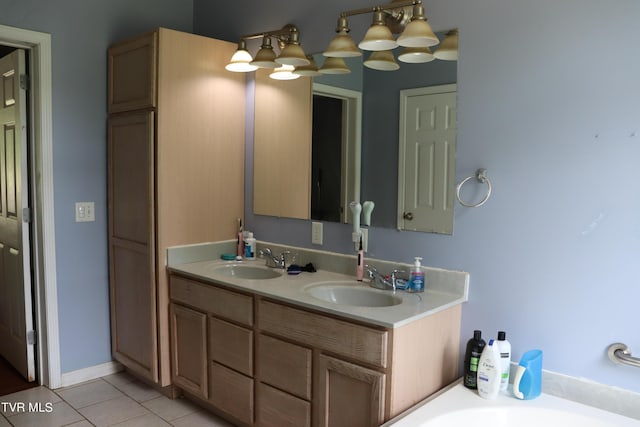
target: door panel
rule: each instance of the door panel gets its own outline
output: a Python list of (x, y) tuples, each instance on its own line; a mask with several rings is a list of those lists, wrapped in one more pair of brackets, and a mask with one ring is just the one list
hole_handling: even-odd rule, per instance
[(401, 128), (399, 182), (399, 205), (398, 225), (399, 229), (453, 234), (453, 214), (456, 134), (456, 92), (455, 85), (447, 85), (442, 87), (422, 88), (403, 91), (401, 103)]
[(28, 207), (28, 188), (26, 114), (26, 92), (20, 85), (20, 78), (25, 69), (25, 52), (19, 49), (0, 59), (0, 127), (0, 238), (0, 292), (2, 296), (0, 304), (0, 354), (6, 359), (29, 381), (35, 381), (34, 345), (28, 343), (28, 335), (33, 329), (33, 320), (31, 292), (29, 233), (29, 224), (23, 220), (23, 209)]

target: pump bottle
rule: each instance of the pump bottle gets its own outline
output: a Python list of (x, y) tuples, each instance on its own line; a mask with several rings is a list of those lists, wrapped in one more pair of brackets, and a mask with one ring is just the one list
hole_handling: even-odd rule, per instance
[(425, 284), (425, 274), (421, 266), (422, 257), (415, 257), (414, 267), (410, 271), (409, 285), (407, 287), (407, 291), (417, 293), (424, 292)]
[(464, 361), (464, 386), (471, 389), (477, 389), (477, 373), (480, 356), (486, 344), (486, 343), (481, 337), (481, 330), (474, 330), (474, 336), (467, 343)]

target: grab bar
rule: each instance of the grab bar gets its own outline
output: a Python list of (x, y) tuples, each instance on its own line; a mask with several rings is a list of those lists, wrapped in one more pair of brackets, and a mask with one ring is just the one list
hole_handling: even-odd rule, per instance
[(617, 364), (624, 364), (636, 367), (640, 367), (640, 358), (633, 357), (627, 345), (620, 343), (613, 343), (608, 348), (608, 356), (610, 360)]

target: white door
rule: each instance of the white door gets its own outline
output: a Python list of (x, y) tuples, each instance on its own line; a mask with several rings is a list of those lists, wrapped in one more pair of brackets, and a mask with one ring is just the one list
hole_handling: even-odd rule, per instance
[(25, 73), (25, 53), (19, 49), (0, 59), (0, 213), (0, 354), (8, 361), (29, 381), (35, 381), (34, 346), (30, 264), (29, 231), (28, 196), (26, 97), (26, 91), (22, 88), (21, 81)]
[(456, 134), (456, 84), (405, 90), (401, 91), (398, 191), (398, 229), (453, 234), (453, 216)]

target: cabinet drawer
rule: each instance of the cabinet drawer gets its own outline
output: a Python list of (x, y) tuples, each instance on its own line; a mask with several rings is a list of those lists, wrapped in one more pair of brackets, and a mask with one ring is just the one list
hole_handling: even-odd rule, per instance
[(312, 313), (270, 302), (261, 300), (259, 304), (259, 326), (261, 330), (285, 337), (304, 344), (351, 358), (380, 367), (387, 368), (387, 357), (388, 335), (387, 331), (374, 329), (318, 314)]
[(307, 400), (311, 400), (312, 356), (312, 350), (279, 340), (265, 335), (259, 335), (259, 341), (257, 367), (261, 381), (269, 384), (287, 392)]
[(212, 285), (206, 284), (183, 278), (179, 276), (172, 275), (171, 280), (170, 295), (171, 299), (200, 309), (220, 317), (240, 323), (249, 326), (253, 325), (253, 297), (241, 294)]
[(304, 400), (300, 399), (261, 383), (257, 385), (257, 408), (256, 413), (257, 425), (261, 427), (309, 427), (311, 424), (311, 404)]
[(209, 354), (212, 360), (249, 376), (253, 376), (253, 332), (245, 328), (215, 318), (209, 317)]
[(247, 424), (252, 424), (253, 420), (254, 396), (253, 392), (254, 386), (252, 379), (213, 362), (210, 366), (210, 385), (209, 402), (222, 411), (226, 412), (240, 421)]

